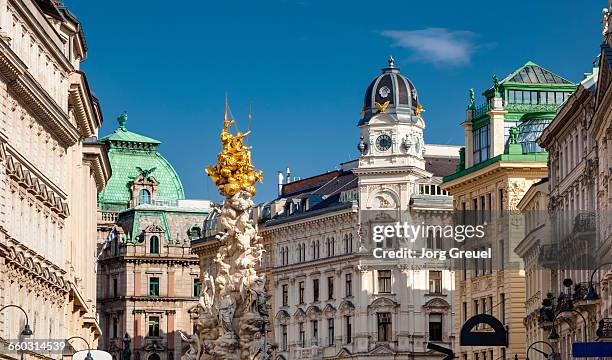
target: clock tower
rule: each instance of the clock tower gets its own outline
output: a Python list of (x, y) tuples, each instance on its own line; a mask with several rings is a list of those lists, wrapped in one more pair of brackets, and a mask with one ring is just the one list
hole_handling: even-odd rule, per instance
[(361, 210), (374, 209), (407, 209), (410, 198), (419, 179), (431, 177), (433, 175), (425, 170), (423, 131), (426, 125), (421, 115), (423, 110), (418, 100), (417, 90), (412, 82), (400, 73), (400, 69), (396, 67), (393, 57), (389, 57), (387, 68), (382, 69), (382, 73), (371, 82), (366, 91), (362, 116), (358, 124), (360, 131), (360, 140), (358, 146), (360, 152), (359, 165), (354, 171), (359, 178), (360, 206)]

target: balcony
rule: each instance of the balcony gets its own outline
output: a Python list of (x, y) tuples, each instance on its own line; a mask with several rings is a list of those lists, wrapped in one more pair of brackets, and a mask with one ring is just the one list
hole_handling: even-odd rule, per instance
[(485, 115), (491, 108), (490, 104), (491, 103), (487, 102), (486, 103), (479, 105), (473, 110), (473, 119), (477, 119)]
[(540, 248), (538, 261), (541, 266), (545, 268), (556, 269), (558, 264), (559, 255), (558, 246), (555, 244), (549, 244), (547, 245), (542, 245)]
[(583, 212), (585, 213), (580, 213), (575, 217), (574, 222), (573, 232), (577, 235), (583, 233), (588, 233), (596, 231), (596, 217), (594, 212)]
[(98, 210), (97, 213), (97, 222), (100, 223), (112, 224), (116, 223), (119, 214), (120, 213), (116, 211)]

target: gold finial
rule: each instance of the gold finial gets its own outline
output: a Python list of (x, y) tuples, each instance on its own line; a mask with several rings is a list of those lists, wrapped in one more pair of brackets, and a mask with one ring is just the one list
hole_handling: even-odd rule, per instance
[(420, 103), (418, 105), (417, 103), (416, 111), (416, 115), (417, 117), (421, 117), (421, 113), (425, 111)]
[(251, 162), (251, 148), (244, 145), (243, 141), (245, 136), (249, 135), (250, 131), (245, 133), (237, 132), (236, 135), (232, 134), (229, 128), (235, 121), (229, 117), (229, 108), (226, 96), (226, 102), (224, 118), (224, 125), (220, 137), (222, 144), (222, 149), (217, 158), (217, 163), (206, 168), (206, 173), (213, 181), (218, 188), (221, 195), (228, 197), (233, 196), (241, 190), (245, 191), (254, 196), (256, 192), (254, 185), (257, 181), (262, 182), (262, 174), (260, 170), (255, 170)]

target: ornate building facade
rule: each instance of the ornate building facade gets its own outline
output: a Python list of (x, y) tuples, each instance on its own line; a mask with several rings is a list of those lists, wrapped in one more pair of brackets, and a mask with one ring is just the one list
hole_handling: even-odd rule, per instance
[[(357, 160), (341, 164), (342, 169), (291, 182), (279, 182), (279, 198), (260, 207), (259, 217), (261, 235), (273, 246), (272, 267), (268, 272), (273, 296), (274, 335), (279, 348), (279, 359), (374, 358), (378, 359), (441, 358), (441, 354), (428, 350), (426, 345), (433, 342), (447, 347), (454, 346), (453, 273), (446, 268), (428, 268), (418, 260), (373, 258), (372, 223), (365, 220), (369, 215), (404, 214), (427, 217), (443, 213), (449, 214), (452, 209), (452, 198), (439, 188), (443, 176), (452, 173), (458, 162), (458, 147), (425, 144), (423, 137), (424, 121), (420, 114), (422, 110), (414, 84), (403, 76), (390, 58), (389, 66), (368, 86), (362, 118), (359, 123), (361, 138), (358, 147), (361, 154)], [(437, 238), (419, 239), (421, 247), (437, 248)], [(385, 248), (393, 248), (398, 244), (385, 244)]]
[(463, 347), (457, 344), (456, 353), (460, 358), (467, 360), (490, 360), (514, 356), (525, 357), (525, 327), (523, 323), (525, 304), (525, 276), (522, 260), (514, 253), (514, 249), (525, 236), (523, 219), (516, 212), (519, 202), (530, 187), (548, 175), (547, 163), (548, 155), (535, 141), (554, 116), (558, 107), (569, 98), (575, 87), (571, 82), (532, 62), (527, 63), (500, 81), (493, 77), (493, 86), (482, 93), (486, 100), (484, 105), (476, 106), (472, 89), (466, 119), (463, 124), (465, 135), (465, 147), (462, 151), (461, 163), (456, 173), (444, 178), (443, 188), (453, 195), (455, 210), (463, 216), (463, 221), (486, 224), (486, 240), (465, 246), (491, 249), (492, 259), (485, 261), (478, 259), (465, 263), (463, 269), (456, 277), (455, 302), (460, 313), (454, 328), (457, 333), (466, 320), (475, 315), (483, 313), (491, 314), (508, 328), (508, 347)]
[(99, 141), (107, 146), (113, 174), (106, 188), (98, 197), (98, 237), (99, 241), (98, 292), (98, 309), (103, 335), (99, 347), (111, 353), (115, 359), (124, 359), (128, 348), (133, 359), (152, 360), (178, 360), (184, 351), (179, 329), (191, 331), (192, 327), (189, 311), (198, 303), (201, 288), (198, 257), (191, 252), (190, 240), (201, 237), (204, 220), (211, 211), (211, 202), (203, 200), (186, 200), (180, 179), (170, 164), (158, 151), (159, 141), (132, 132), (126, 129), (127, 113), (119, 117), (119, 128)]
[[(76, 334), (88, 340), (94, 348), (102, 332), (96, 314), (96, 265), (95, 198), (106, 184), (111, 172), (105, 148), (96, 141), (102, 118), (98, 101), (91, 91), (85, 74), (79, 67), (88, 52), (81, 24), (66, 7), (50, 0), (1, 0), (0, 8), (0, 306), (15, 304), (22, 307), (27, 314), (34, 339), (66, 339)], [(25, 315), (13, 307), (0, 312), (0, 336), (4, 339), (17, 339), (26, 322)], [(25, 358), (49, 358), (59, 356), (29, 351)], [(1, 358), (15, 358), (21, 354), (0, 354)]]
[[(554, 317), (561, 316), (567, 321), (555, 321), (555, 329), (559, 334), (557, 350), (563, 358), (572, 356), (572, 343), (591, 340), (595, 338), (585, 339), (585, 329), (589, 334), (594, 330), (598, 315), (593, 306), (583, 299), (587, 292), (590, 273), (599, 263), (594, 256), (597, 252), (596, 231), (596, 184), (594, 180), (596, 164), (596, 145), (589, 131), (596, 102), (596, 95), (598, 67), (596, 62), (593, 73), (586, 77), (559, 110), (554, 119), (539, 137), (538, 142), (549, 154), (549, 171), (547, 211), (549, 233), (547, 239), (541, 243), (533, 243), (531, 247), (538, 260), (539, 270), (532, 269), (533, 274), (546, 274), (543, 280), (550, 279), (542, 285), (542, 289), (549, 292), (548, 296), (542, 296), (543, 301), (548, 297), (548, 303), (540, 304), (541, 309), (537, 314), (538, 329), (533, 329), (537, 333), (544, 330), (546, 341), (553, 326)], [(572, 284), (568, 283), (566, 279), (572, 279)], [(570, 307), (575, 310), (567, 311)]]

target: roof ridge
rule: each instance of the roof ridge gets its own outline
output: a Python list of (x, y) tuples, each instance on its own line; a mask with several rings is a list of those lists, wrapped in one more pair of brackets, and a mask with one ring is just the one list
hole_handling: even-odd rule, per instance
[[(573, 82), (566, 78), (552, 71), (547, 68), (540, 65), (530, 60), (528, 60), (525, 64), (521, 66), (508, 75), (502, 80), (501, 79), (500, 84), (502, 84), (508, 82), (513, 82), (509, 80), (513, 79), (516, 76), (524, 69), (529, 66), (534, 66), (539, 68), (559, 78), (564, 81), (565, 81), (569, 84), (574, 84)], [(549, 83), (549, 85), (560, 84), (558, 83)], [(546, 83), (542, 83), (545, 84), (546, 86)]]

